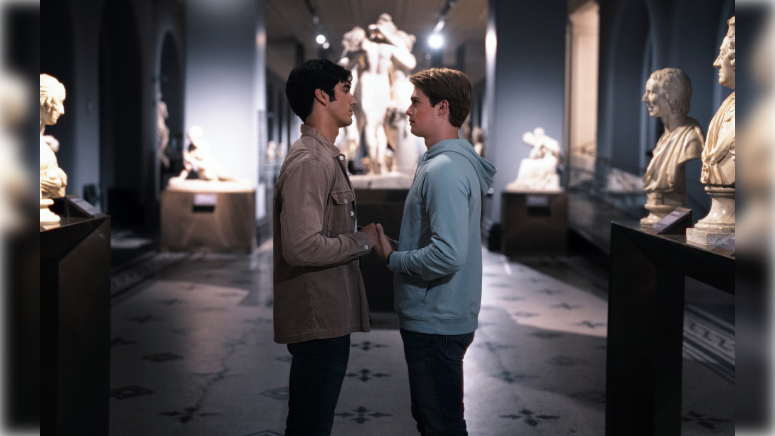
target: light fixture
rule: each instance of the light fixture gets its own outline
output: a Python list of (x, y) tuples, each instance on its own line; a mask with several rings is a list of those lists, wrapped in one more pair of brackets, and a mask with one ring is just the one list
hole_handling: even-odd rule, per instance
[(330, 44), (329, 42), (324, 42), (326, 43), (323, 43), (322, 47), (327, 50), (328, 48), (329, 50)]
[(324, 35), (320, 34), (319, 34), (316, 39), (317, 43), (322, 45), (323, 44), (326, 42), (326, 38)]
[(428, 42), (429, 46), (434, 49), (438, 49), (442, 47), (444, 44), (444, 39), (441, 35), (437, 33), (434, 33), (429, 37)]

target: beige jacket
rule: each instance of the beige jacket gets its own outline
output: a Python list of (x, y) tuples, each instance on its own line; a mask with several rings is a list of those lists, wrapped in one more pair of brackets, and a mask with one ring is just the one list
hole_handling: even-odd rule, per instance
[(274, 330), (276, 343), (292, 343), (343, 336), (352, 332), (370, 332), (368, 304), (357, 258), (369, 253), (371, 249), (367, 235), (355, 232), (357, 216), (354, 193), (346, 168), (346, 161), (337, 148), (317, 130), (307, 125), (301, 125), (302, 137), (290, 148), (275, 186), (273, 212), (274, 261)]

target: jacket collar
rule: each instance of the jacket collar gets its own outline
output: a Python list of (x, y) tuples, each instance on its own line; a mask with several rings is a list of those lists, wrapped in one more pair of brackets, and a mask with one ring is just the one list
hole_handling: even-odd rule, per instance
[(338, 148), (337, 148), (321, 133), (313, 127), (302, 123), (301, 130), (302, 136), (309, 136), (314, 138), (322, 144), (327, 152), (329, 152), (333, 157), (337, 157), (341, 154)]

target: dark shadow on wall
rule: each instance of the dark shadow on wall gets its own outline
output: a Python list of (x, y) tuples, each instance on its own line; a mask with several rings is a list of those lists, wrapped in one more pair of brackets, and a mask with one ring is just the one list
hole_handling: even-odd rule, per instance
[(181, 63), (180, 52), (174, 38), (171, 33), (167, 33), (164, 38), (161, 57), (160, 70), (158, 77), (160, 90), (168, 111), (168, 117), (165, 123), (169, 129), (169, 141), (166, 154), (170, 161), (170, 167), (166, 168), (161, 164), (159, 183), (159, 189), (163, 190), (166, 186), (169, 178), (178, 175), (182, 169), (182, 147), (185, 141), (184, 122), (184, 78)]
[[(47, 37), (40, 40), (40, 73), (48, 74), (58, 79), (65, 86), (67, 94), (64, 104), (65, 112), (56, 125), (46, 127), (45, 134), (54, 136), (61, 144), (57, 156), (59, 166), (68, 174), (73, 174), (75, 167), (75, 140), (76, 112), (74, 108), (79, 104), (78, 91), (75, 81), (74, 60), (74, 48), (72, 18), (68, 0), (41, 0), (41, 8), (40, 23)], [(67, 194), (82, 194), (73, 191), (68, 187)]]
[(141, 131), (142, 127), (141, 106), (141, 63), (139, 35), (132, 6), (125, 0), (114, 0), (105, 3), (100, 34), (99, 62), (100, 68), (100, 178), (103, 208), (112, 218), (112, 225), (116, 227), (142, 226), (144, 214), (141, 203), (141, 181), (139, 175), (142, 163)]

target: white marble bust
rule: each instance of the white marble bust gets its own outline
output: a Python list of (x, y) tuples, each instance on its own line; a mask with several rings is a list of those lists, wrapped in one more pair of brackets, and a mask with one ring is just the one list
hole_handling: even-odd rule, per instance
[(66, 90), (62, 83), (50, 75), (40, 73), (40, 223), (55, 223), (60, 221), (59, 217), (47, 208), (53, 203), (52, 198), (64, 196), (67, 183), (67, 175), (59, 168), (56, 156), (44, 136), (45, 125), (55, 125), (60, 117), (65, 113), (63, 104), (66, 97)]
[[(704, 245), (718, 245), (735, 234), (735, 93), (733, 92), (722, 104), (712, 120), (708, 130), (707, 140), (702, 155), (703, 165), (701, 179), (706, 191), (711, 197), (711, 209), (707, 216), (697, 222), (694, 228), (687, 230), (687, 240)], [(728, 21), (729, 28), (720, 48), (720, 53), (712, 66), (719, 68), (719, 84), (735, 90), (735, 17)]]
[(505, 187), (509, 190), (546, 191), (557, 191), (561, 189), (559, 176), (557, 168), (561, 154), (561, 149), (558, 141), (547, 136), (543, 128), (538, 127), (532, 132), (526, 132), (523, 136), (523, 142), (531, 148), (530, 157), (521, 161), (516, 180)]
[(686, 185), (685, 166), (688, 161), (699, 158), (703, 150), (704, 136), (698, 120), (688, 117), (692, 92), (691, 80), (683, 71), (673, 68), (666, 68), (653, 72), (646, 84), (646, 91), (641, 100), (647, 105), (650, 117), (660, 118), (665, 128), (664, 132), (653, 151), (653, 156), (643, 177), (644, 189), (648, 195), (645, 207), (651, 213), (640, 221), (644, 225), (652, 225), (671, 212), (677, 207), (684, 207), (686, 203)]

